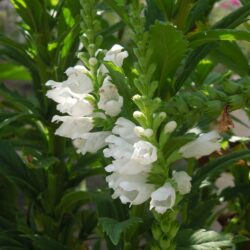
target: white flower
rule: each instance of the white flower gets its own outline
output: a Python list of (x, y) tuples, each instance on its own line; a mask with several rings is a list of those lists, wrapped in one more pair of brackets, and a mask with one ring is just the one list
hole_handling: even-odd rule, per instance
[(131, 158), (132, 159), (144, 165), (147, 165), (152, 163), (156, 161), (157, 159), (157, 148), (150, 143), (142, 140), (137, 142), (132, 146), (134, 147), (134, 151)]
[(89, 72), (88, 71), (84, 66), (78, 65), (77, 66), (68, 68), (65, 73), (68, 77), (67, 81), (72, 91), (78, 93), (89, 93), (93, 91), (93, 85), (91, 80), (88, 75)]
[(118, 93), (117, 87), (113, 84), (110, 82), (110, 78), (106, 78), (102, 86), (99, 90), (100, 99), (98, 103), (98, 107), (106, 112), (104, 113), (112, 117), (117, 116), (121, 111), (121, 109), (123, 105), (123, 97), (121, 97)]
[(148, 128), (149, 129), (145, 129), (139, 126), (136, 126), (134, 129), (135, 134), (139, 137), (143, 136), (148, 138), (152, 136), (153, 134), (153, 130)]
[(60, 121), (63, 122), (56, 131), (55, 134), (60, 136), (69, 138), (74, 139), (79, 138), (84, 134), (88, 132), (92, 129), (93, 129), (93, 122), (92, 118), (88, 117), (81, 117), (61, 116), (57, 116), (57, 115), (52, 118), (52, 122)]
[(143, 203), (147, 200), (148, 200), (153, 190), (153, 185), (149, 184), (146, 183), (146, 178), (148, 177), (144, 174), (132, 175), (121, 175), (117, 173), (114, 173), (106, 177), (106, 181), (108, 182), (109, 187), (113, 189), (114, 190), (114, 194), (112, 196), (113, 199), (119, 198), (123, 204), (130, 203), (130, 205), (138, 205)]
[(85, 99), (79, 100), (75, 98), (67, 97), (64, 102), (58, 104), (57, 106), (57, 110), (63, 113), (67, 113), (70, 115), (78, 117), (83, 116), (88, 116), (92, 114), (93, 114), (93, 106), (89, 101)]
[(129, 160), (125, 158), (120, 158), (122, 159), (117, 159), (112, 161), (112, 164), (109, 165), (105, 167), (105, 170), (108, 172), (116, 172), (120, 174), (130, 175), (134, 175), (139, 174), (143, 172), (145, 172), (145, 173), (150, 171), (152, 167), (151, 165), (143, 165), (133, 160)]
[(130, 159), (132, 155), (134, 150), (133, 145), (127, 142), (123, 139), (119, 137), (112, 135), (111, 135), (106, 138), (106, 139), (107, 144), (108, 142), (109, 148), (104, 149), (104, 156), (108, 158), (108, 157), (112, 157), (116, 159), (120, 159), (125, 158), (128, 160)]
[(93, 89), (92, 83), (91, 79), (86, 75), (87, 71), (85, 67), (81, 66), (74, 66), (76, 67), (67, 69), (66, 73), (68, 77), (67, 81), (60, 82), (50, 81), (45, 84), (53, 89), (47, 91), (47, 97), (53, 100), (58, 103), (57, 110), (63, 113), (67, 113), (74, 116), (86, 116), (92, 114), (93, 110), (93, 107), (91, 103), (85, 99), (88, 95)]
[(162, 214), (166, 212), (166, 211), (174, 206), (176, 198), (176, 194), (174, 189), (170, 183), (166, 183), (165, 185), (159, 188), (151, 194), (150, 209), (154, 209), (153, 208), (159, 213)]
[(138, 136), (134, 133), (134, 129), (136, 126), (134, 123), (127, 119), (122, 117), (118, 118), (112, 131), (114, 134), (118, 135), (130, 143), (132, 143), (132, 144), (139, 140)]
[(213, 152), (219, 150), (221, 146), (220, 147), (219, 139), (220, 137), (218, 133), (214, 131), (211, 132), (202, 134), (195, 140), (189, 143), (180, 148), (179, 152), (186, 158), (193, 158), (191, 157), (199, 158), (203, 156), (209, 155)]
[(178, 191), (183, 195), (189, 193), (191, 189), (191, 180), (192, 178), (184, 171), (180, 171), (178, 172), (174, 172), (173, 175), (173, 180), (176, 182)]
[(83, 133), (85, 134), (81, 135), (81, 138), (78, 138), (73, 141), (73, 145), (77, 148), (77, 152), (80, 153), (82, 153), (84, 156), (87, 152), (91, 153), (95, 153), (106, 145), (108, 144), (105, 141), (106, 137), (110, 135), (111, 133), (107, 131), (103, 131), (105, 132), (97, 132)]
[(147, 183), (148, 174), (152, 167), (152, 163), (157, 160), (157, 148), (150, 143), (142, 140), (135, 134), (136, 126), (133, 122), (121, 117), (116, 122), (116, 124), (112, 131), (116, 135), (111, 135), (106, 138), (106, 142), (108, 143), (108, 148), (104, 149), (104, 156), (113, 158), (113, 162), (104, 168), (109, 173), (113, 173), (106, 178), (109, 185), (114, 191), (113, 198), (117, 198), (119, 197), (122, 203), (129, 203), (132, 205), (137, 205), (146, 201), (150, 196), (154, 189), (153, 185)]
[(116, 66), (121, 67), (123, 64), (123, 60), (128, 57), (128, 53), (127, 51), (123, 51), (124, 48), (121, 46), (117, 44), (116, 44), (107, 52), (104, 58), (104, 61), (109, 61), (113, 62)]

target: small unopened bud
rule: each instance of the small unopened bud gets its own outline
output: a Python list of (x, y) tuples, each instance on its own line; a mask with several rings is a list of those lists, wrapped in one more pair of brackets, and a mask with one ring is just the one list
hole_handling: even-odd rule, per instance
[(206, 104), (206, 111), (210, 113), (214, 113), (221, 112), (223, 108), (223, 103), (221, 101), (217, 100), (211, 100), (213, 101), (208, 101)]
[(135, 111), (133, 114), (133, 116), (138, 122), (142, 127), (146, 127), (147, 125), (147, 119), (145, 115), (141, 112), (139, 111)]
[(145, 129), (139, 126), (136, 126), (134, 129), (135, 134), (139, 137), (144, 136), (148, 138), (152, 136), (153, 134), (153, 130), (148, 128), (149, 129)]
[(142, 127), (138, 126), (137, 125), (134, 129), (135, 134), (139, 137), (143, 135), (144, 133), (144, 129)]
[(160, 112), (159, 116), (161, 119), (165, 119), (167, 116), (168, 115), (164, 112)]
[(137, 94), (133, 96), (132, 99), (134, 101), (142, 100), (140, 99), (143, 97)]
[(164, 133), (169, 134), (171, 133), (176, 129), (177, 125), (176, 121), (171, 121), (167, 123), (164, 128)]
[(161, 239), (162, 233), (160, 229), (157, 225), (153, 225), (152, 228), (152, 232), (154, 239), (159, 240)]
[(151, 129), (145, 129), (144, 134), (144, 136), (148, 138), (152, 136), (153, 134), (153, 130)]
[(89, 60), (89, 64), (92, 66), (95, 66), (97, 63), (98, 62), (96, 58), (95, 57), (91, 57)]
[(144, 114), (143, 113), (139, 111), (135, 111), (133, 114), (133, 116), (136, 120), (136, 118), (140, 118), (144, 117)]
[(236, 94), (240, 89), (240, 84), (238, 84), (232, 81), (225, 81), (223, 85), (223, 88), (226, 93), (231, 94)]
[(229, 98), (230, 106), (234, 109), (239, 109), (244, 107), (245, 106), (245, 102), (244, 98), (240, 95), (234, 95)]

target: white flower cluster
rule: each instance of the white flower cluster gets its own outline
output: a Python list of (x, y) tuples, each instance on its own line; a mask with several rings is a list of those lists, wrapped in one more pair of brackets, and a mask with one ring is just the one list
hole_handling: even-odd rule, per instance
[(165, 183), (163, 186), (154, 191), (151, 195), (150, 209), (154, 208), (157, 212), (161, 214), (166, 212), (166, 211), (174, 206), (176, 198), (176, 191), (183, 195), (189, 193), (191, 189), (191, 178), (187, 173), (183, 171), (178, 171), (180, 172), (175, 172), (174, 171), (173, 176), (171, 181), (176, 185), (176, 190), (170, 182)]
[[(164, 213), (175, 205), (177, 193), (184, 195), (190, 192), (191, 188), (191, 177), (185, 171), (173, 172), (171, 179), (158, 189), (153, 185), (147, 182), (148, 176), (152, 168), (152, 164), (157, 161), (157, 148), (149, 142), (140, 138), (149, 139), (153, 134), (152, 129), (146, 129), (136, 126), (133, 122), (121, 117), (116, 121), (116, 124), (112, 131), (113, 134), (107, 137), (106, 141), (108, 148), (104, 149), (104, 156), (113, 158), (113, 162), (104, 169), (110, 174), (106, 179), (110, 188), (112, 188), (114, 192), (112, 197), (120, 199), (122, 203), (126, 204), (135, 205), (141, 204), (150, 199), (150, 209), (154, 209), (159, 213)], [(198, 138), (180, 148), (179, 153), (185, 158), (190, 158), (192, 157), (199, 158), (220, 149), (219, 136), (217, 132), (213, 131), (208, 133), (200, 134)], [(177, 125), (175, 121), (171, 121), (166, 124), (164, 128), (164, 133), (170, 134), (176, 129)]]
[[(176, 191), (170, 183), (167, 183), (156, 191), (154, 185), (147, 183), (147, 179), (153, 163), (157, 161), (157, 148), (149, 142), (140, 139), (141, 134), (146, 137), (152, 135), (149, 129), (145, 129), (138, 127), (132, 122), (124, 118), (120, 117), (117, 121), (115, 126), (112, 131), (113, 135), (107, 136), (106, 141), (108, 144), (108, 148), (104, 149), (104, 156), (113, 158), (113, 162), (104, 169), (111, 174), (106, 179), (110, 188), (114, 189), (113, 198), (119, 198), (123, 204), (129, 203), (131, 205), (138, 205), (143, 203), (151, 197), (150, 207), (155, 209), (158, 213), (164, 213), (167, 209), (172, 208), (175, 203), (176, 195)], [(174, 172), (172, 182), (176, 184), (177, 190), (180, 194), (185, 194), (191, 191), (191, 177), (184, 172)], [(172, 132), (176, 125), (172, 122), (169, 126)]]
[(111, 174), (106, 179), (110, 188), (114, 190), (113, 198), (119, 198), (123, 204), (129, 203), (132, 205), (138, 205), (148, 200), (153, 190), (153, 185), (147, 183), (148, 172), (150, 171), (153, 162), (157, 161), (157, 151), (155, 146), (148, 142), (140, 139), (135, 132), (136, 126), (134, 123), (124, 118), (120, 117), (117, 121), (115, 126), (112, 131), (114, 135), (110, 135), (105, 139), (108, 144), (108, 148), (104, 149), (104, 156), (113, 158), (112, 164), (109, 165), (104, 169)]
[[(91, 77), (91, 73), (83, 66), (77, 65), (66, 70), (67, 80), (61, 82), (49, 81), (45, 84), (51, 88), (47, 93), (47, 97), (53, 100), (57, 103), (56, 107), (58, 111), (65, 114), (64, 116), (55, 115), (52, 119), (53, 122), (63, 122), (56, 131), (55, 133), (60, 136), (71, 138), (75, 147), (77, 148), (77, 152), (84, 154), (87, 152), (94, 153), (106, 145), (105, 138), (112, 133), (106, 131), (96, 132), (90, 132), (94, 127), (94, 117), (98, 115), (99, 112), (95, 112), (95, 106), (96, 100), (92, 93), (94, 89), (93, 83)], [(117, 116), (121, 111), (123, 103), (123, 98), (118, 93), (116, 86), (112, 84), (109, 76), (107, 76), (99, 90), (99, 100), (97, 104), (98, 108), (103, 111), (106, 115), (113, 116)], [(114, 45), (106, 54), (103, 61), (111, 61), (117, 66), (122, 66), (124, 58), (128, 56), (127, 52), (119, 45)], [(104, 74), (101, 69), (105, 69), (105, 75), (107, 72), (104, 65), (100, 66), (99, 74)], [(101, 116), (105, 118), (105, 116), (102, 112)]]

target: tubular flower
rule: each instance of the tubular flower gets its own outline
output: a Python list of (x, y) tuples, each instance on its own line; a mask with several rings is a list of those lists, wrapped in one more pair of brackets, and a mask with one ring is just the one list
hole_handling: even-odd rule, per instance
[(99, 90), (100, 99), (98, 103), (98, 108), (99, 108), (106, 112), (104, 113), (112, 117), (117, 116), (121, 111), (121, 109), (123, 105), (123, 97), (121, 97), (118, 93), (117, 87), (113, 84), (110, 82), (110, 78), (108, 76), (104, 81), (103, 85), (102, 86)]
[(211, 132), (202, 134), (195, 140), (181, 147), (179, 151), (183, 156), (185, 158), (193, 158), (191, 157), (199, 158), (203, 156), (209, 155), (213, 152), (219, 150), (221, 147), (219, 140), (220, 137), (218, 133), (214, 131)]
[(173, 180), (175, 181), (177, 185), (177, 189), (179, 192), (179, 193), (183, 195), (189, 193), (191, 189), (191, 180), (192, 178), (184, 171), (180, 171), (178, 172), (174, 172), (173, 175)]
[(136, 125), (130, 121), (124, 118), (119, 118), (117, 121), (115, 126), (112, 131), (115, 135), (111, 135), (106, 138), (106, 142), (108, 143), (108, 148), (104, 149), (104, 156), (113, 158), (112, 163), (105, 168), (106, 171), (113, 174), (107, 176), (106, 180), (110, 188), (114, 190), (113, 198), (117, 198), (119, 197), (122, 203), (129, 203), (132, 205), (137, 205), (142, 203), (149, 199), (152, 192), (154, 190), (153, 185), (147, 183), (148, 172), (151, 170), (153, 161), (154, 163), (157, 159), (156, 148), (148, 142), (140, 140), (134, 131)]
[(56, 122), (60, 121), (63, 122), (56, 131), (55, 134), (60, 136), (69, 138), (74, 139), (79, 138), (84, 134), (88, 132), (92, 129), (93, 129), (93, 122), (92, 118), (88, 117), (82, 117), (62, 116), (57, 116), (57, 115), (53, 117), (52, 122)]
[(110, 135), (111, 133), (107, 131), (101, 132), (103, 131), (100, 132), (95, 132), (85, 133), (80, 136), (80, 138), (75, 139), (73, 142), (73, 144), (77, 150), (78, 153), (86, 154), (87, 152), (91, 153), (95, 153), (96, 152), (108, 144), (105, 141), (106, 137)]
[(127, 51), (123, 51), (124, 48), (121, 45), (115, 44), (106, 54), (104, 58), (104, 61), (109, 61), (113, 62), (116, 66), (121, 67), (123, 64), (124, 59), (128, 57), (128, 53)]
[(166, 212), (166, 211), (174, 206), (176, 198), (176, 194), (174, 189), (170, 183), (165, 183), (164, 185), (156, 190), (151, 194), (150, 209), (154, 209), (153, 208), (159, 213), (162, 214)]
[(119, 198), (123, 204), (130, 203), (130, 205), (138, 205), (144, 203), (150, 197), (151, 193), (153, 190), (153, 186), (149, 184), (146, 183), (147, 175), (144, 173), (142, 173), (134, 175), (122, 175), (115, 172), (105, 178), (108, 183), (109, 187), (113, 189), (114, 191), (113, 195), (112, 196), (113, 199)]

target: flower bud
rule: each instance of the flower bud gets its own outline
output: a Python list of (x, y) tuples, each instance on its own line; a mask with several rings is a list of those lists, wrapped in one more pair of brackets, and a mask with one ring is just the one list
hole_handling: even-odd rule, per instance
[(161, 249), (169, 249), (171, 242), (171, 240), (170, 239), (166, 239), (162, 238), (161, 240), (160, 238), (159, 244), (160, 242)]
[(168, 220), (167, 223), (165, 220), (161, 220), (160, 224), (161, 230), (165, 233), (163, 234), (167, 234), (170, 229), (171, 225)]
[(95, 57), (91, 57), (89, 60), (89, 64), (92, 66), (95, 66), (98, 62), (96, 58)]
[(221, 112), (221, 111), (223, 108), (223, 103), (221, 101), (217, 100), (211, 100), (213, 101), (208, 101), (206, 104), (206, 112), (212, 113), (216, 113)]
[(229, 98), (230, 106), (234, 109), (239, 109), (245, 106), (245, 102), (244, 98), (240, 95), (234, 95)]
[(177, 125), (176, 121), (171, 121), (167, 123), (164, 128), (164, 133), (169, 134), (171, 133), (176, 129)]
[(179, 225), (178, 222), (174, 222), (173, 224), (172, 222), (169, 232), (169, 237), (172, 239), (175, 237), (179, 229)]
[(154, 114), (153, 119), (154, 117), (153, 124), (153, 130), (156, 131), (157, 131), (159, 127), (166, 118), (167, 116), (165, 112), (162, 112)]
[(100, 47), (103, 41), (103, 37), (100, 35), (99, 34), (96, 38), (95, 42), (98, 48), (99, 47)]
[(223, 88), (226, 93), (229, 94), (235, 94), (239, 91), (240, 87), (240, 85), (232, 81), (225, 81), (223, 84)]
[(188, 113), (189, 111), (188, 105), (187, 104), (184, 99), (180, 96), (176, 96), (175, 98), (176, 102), (176, 106), (177, 110), (181, 113)]
[(147, 125), (147, 119), (145, 115), (141, 112), (139, 111), (135, 111), (133, 114), (133, 116), (138, 122), (142, 127), (146, 127)]
[(155, 240), (159, 241), (161, 239), (162, 233), (158, 226), (155, 224), (152, 226), (152, 233)]
[(188, 102), (189, 106), (194, 107), (200, 108), (203, 107), (204, 103), (204, 100), (198, 96), (194, 95), (195, 96), (190, 96)]
[(149, 129), (145, 129), (144, 134), (144, 136), (148, 138), (152, 136), (153, 134), (153, 130), (148, 128)]

